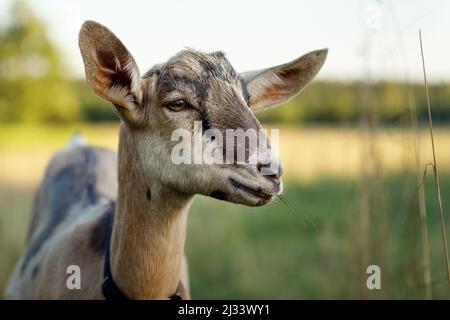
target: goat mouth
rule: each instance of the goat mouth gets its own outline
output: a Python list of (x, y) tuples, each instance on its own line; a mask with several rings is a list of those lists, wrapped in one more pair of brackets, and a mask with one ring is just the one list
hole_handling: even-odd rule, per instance
[(247, 186), (232, 178), (229, 178), (229, 180), (234, 187), (243, 191), (256, 197), (264, 200), (268, 200), (272, 199), (273, 195), (251, 187)]

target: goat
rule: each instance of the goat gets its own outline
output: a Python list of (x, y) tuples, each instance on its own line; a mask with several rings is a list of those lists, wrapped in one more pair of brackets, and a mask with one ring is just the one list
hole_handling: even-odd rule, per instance
[[(327, 49), (314, 51), (288, 63), (262, 70), (243, 73), (236, 72), (222, 52), (205, 53), (189, 49), (183, 50), (164, 63), (156, 65), (141, 77), (134, 59), (122, 43), (109, 29), (94, 21), (86, 21), (80, 29), (79, 44), (88, 84), (101, 97), (111, 102), (120, 121), (118, 154), (106, 149), (90, 146), (78, 136), (52, 158), (36, 195), (26, 251), (18, 263), (6, 291), (6, 299), (105, 299), (105, 281), (119, 291), (119, 297), (131, 299), (167, 299), (175, 295), (183, 299), (190, 299), (187, 264), (184, 249), (188, 211), (194, 195), (199, 194), (249, 206), (258, 206), (266, 204), (282, 191), (281, 166), (277, 165), (264, 174), (267, 165), (255, 164), (175, 164), (171, 158), (171, 150), (174, 146), (171, 136), (175, 129), (183, 129), (193, 133), (195, 122), (201, 122), (205, 129), (215, 129), (221, 132), (232, 129), (261, 131), (261, 125), (252, 113), (280, 104), (298, 94), (316, 75), (326, 59)], [(66, 268), (72, 265), (79, 266), (81, 281), (80, 289), (68, 288)], [(279, 165), (279, 158), (272, 157), (271, 161)]]

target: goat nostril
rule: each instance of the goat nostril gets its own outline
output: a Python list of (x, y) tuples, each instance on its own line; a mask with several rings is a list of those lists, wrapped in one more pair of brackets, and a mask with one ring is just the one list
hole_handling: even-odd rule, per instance
[(266, 177), (271, 180), (276, 187), (278, 187), (280, 184), (280, 175), (278, 174), (274, 174), (272, 175), (267, 175)]
[[(282, 172), (281, 166), (278, 167), (280, 168), (273, 169), (275, 168), (271, 168), (270, 164), (268, 165), (267, 165), (259, 163), (258, 162), (257, 167), (258, 172), (268, 178), (270, 178), (274, 180), (279, 180), (281, 176)], [(262, 170), (265, 169), (267, 170)]]
[(281, 182), (280, 183), (279, 177), (275, 178), (276, 177), (272, 177), (273, 179), (272, 181), (276, 187), (279, 187)]

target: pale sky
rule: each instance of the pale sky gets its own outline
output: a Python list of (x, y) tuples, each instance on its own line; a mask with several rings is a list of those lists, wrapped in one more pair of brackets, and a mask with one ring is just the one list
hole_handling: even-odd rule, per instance
[[(329, 48), (329, 56), (319, 76), (322, 79), (364, 79), (369, 73), (374, 78), (422, 80), (418, 30), (422, 29), (424, 40), (428, 77), (432, 81), (450, 80), (450, 1), (440, 0), (393, 0), (389, 1), (363, 0), (322, 1), (278, 0), (274, 1), (214, 0), (177, 1), (173, 0), (145, 1), (131, 0), (27, 0), (32, 8), (47, 24), (51, 36), (61, 49), (72, 74), (82, 77), (84, 73), (77, 42), (79, 28), (85, 20), (95, 20), (107, 26), (122, 40), (134, 57), (143, 73), (154, 64), (164, 61), (185, 46), (205, 51), (223, 50), (237, 71), (258, 69), (286, 62), (307, 52), (325, 47)], [(7, 20), (6, 9), (12, 0), (1, 0), (0, 5), (0, 21)]]

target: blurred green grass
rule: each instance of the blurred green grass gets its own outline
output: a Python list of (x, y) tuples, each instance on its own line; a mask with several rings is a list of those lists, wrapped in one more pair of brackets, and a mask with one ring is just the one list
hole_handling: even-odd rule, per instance
[[(360, 297), (361, 276), (366, 279), (365, 270), (358, 262), (358, 187), (357, 181), (350, 179), (322, 179), (312, 183), (303, 184), (288, 180), (285, 190), (285, 196), (316, 223), (317, 228), (305, 228), (301, 221), (278, 200), (261, 208), (250, 208), (200, 196), (196, 197), (191, 210), (188, 230), (187, 251), (190, 267), (192, 296), (196, 298), (215, 299), (351, 299)], [(389, 237), (384, 244), (387, 248), (381, 248), (373, 243), (373, 251), (386, 249), (385, 263), (382, 268), (383, 290), (370, 292), (369, 298), (423, 298), (423, 286), (420, 282), (420, 271), (417, 267), (420, 256), (420, 236), (417, 230), (409, 230), (408, 226), (417, 219), (405, 204), (410, 197), (398, 198), (398, 190), (405, 190), (405, 181), (409, 176), (405, 173), (390, 176), (386, 181), (386, 192), (391, 195), (386, 205), (391, 226)], [(33, 190), (29, 188), (0, 184), (0, 200), (2, 211), (0, 218), (0, 291), (5, 286), (5, 282), (22, 250), (29, 219)], [(429, 228), (431, 241), (432, 273), (435, 284), (433, 288), (433, 298), (448, 298), (450, 292), (445, 276), (439, 227), (432, 179), (427, 179), (426, 186), (429, 214)], [(442, 190), (447, 200), (450, 193), (450, 175), (442, 175)], [(405, 193), (414, 194), (414, 182)], [(375, 258), (371, 263), (383, 264)]]
[[(191, 271), (192, 297), (210, 299), (353, 299), (362, 297), (359, 287), (366, 285), (366, 269), (359, 264), (358, 244), (361, 240), (358, 235), (358, 184), (354, 179), (322, 179), (311, 184), (303, 184), (289, 180), (284, 195), (315, 222), (317, 228), (307, 228), (279, 201), (260, 208), (248, 208), (201, 197), (195, 201), (191, 211), (187, 249)], [(386, 204), (390, 225), (390, 232), (384, 243), (371, 243), (372, 256), (371, 263), (382, 265), (382, 290), (367, 292), (369, 298), (415, 299), (423, 298), (424, 292), (420, 267), (421, 251), (419, 230), (408, 230), (418, 222), (418, 213), (411, 212), (408, 203), (415, 192), (414, 177), (406, 173), (388, 176), (385, 183), (386, 193), (391, 195)], [(450, 293), (446, 279), (438, 217), (432, 180), (428, 178), (426, 182), (429, 216), (429, 224), (433, 286), (433, 298), (448, 298)], [(450, 175), (442, 175), (442, 191), (448, 200), (450, 193)], [(403, 198), (395, 196), (399, 190), (405, 191), (405, 179), (413, 182), (407, 189)], [(377, 251), (383, 252), (384, 257), (377, 257)]]
[[(302, 129), (281, 127), (281, 153), (285, 170), (285, 197), (313, 220), (318, 228), (305, 228), (300, 219), (278, 200), (264, 207), (251, 208), (198, 196), (191, 207), (186, 248), (189, 260), (192, 294), (194, 298), (217, 299), (287, 299), (424, 298), (421, 261), (421, 239), (415, 174), (410, 171), (413, 154), (409, 150), (406, 130), (386, 131), (380, 139), (380, 150), (385, 160), (382, 178), (382, 202), (371, 204), (370, 224), (369, 263), (381, 265), (382, 271), (382, 291), (369, 291), (365, 288), (366, 268), (361, 262), (361, 245), (364, 236), (360, 232), (360, 184), (358, 167), (361, 143), (356, 129), (320, 127)], [(14, 265), (22, 254), (31, 211), (33, 195), (48, 159), (54, 151), (63, 146), (74, 131), (80, 130), (91, 143), (113, 148), (117, 146), (117, 123), (94, 125), (80, 123), (60, 126), (5, 125), (0, 128), (0, 297)], [(437, 205), (432, 175), (425, 180), (433, 285), (433, 298), (450, 298), (450, 289), (446, 281)], [(436, 135), (441, 172), (442, 195), (447, 215), (449, 210), (450, 188), (449, 152), (445, 147), (450, 139), (449, 129), (441, 128)], [(423, 152), (424, 158), (429, 156), (426, 147)], [(373, 184), (368, 191), (373, 195), (374, 190)], [(372, 202), (381, 200), (373, 196)]]
[(82, 133), (84, 136), (89, 137), (89, 143), (112, 147), (116, 147), (117, 141), (119, 122), (95, 124), (79, 123), (75, 123), (46, 125), (32, 124), (2, 124), (0, 127), (0, 151), (5, 151), (9, 152), (24, 149), (28, 150), (33, 149), (46, 150), (51, 149), (54, 151), (60, 148), (66, 144), (71, 135), (78, 131)]

